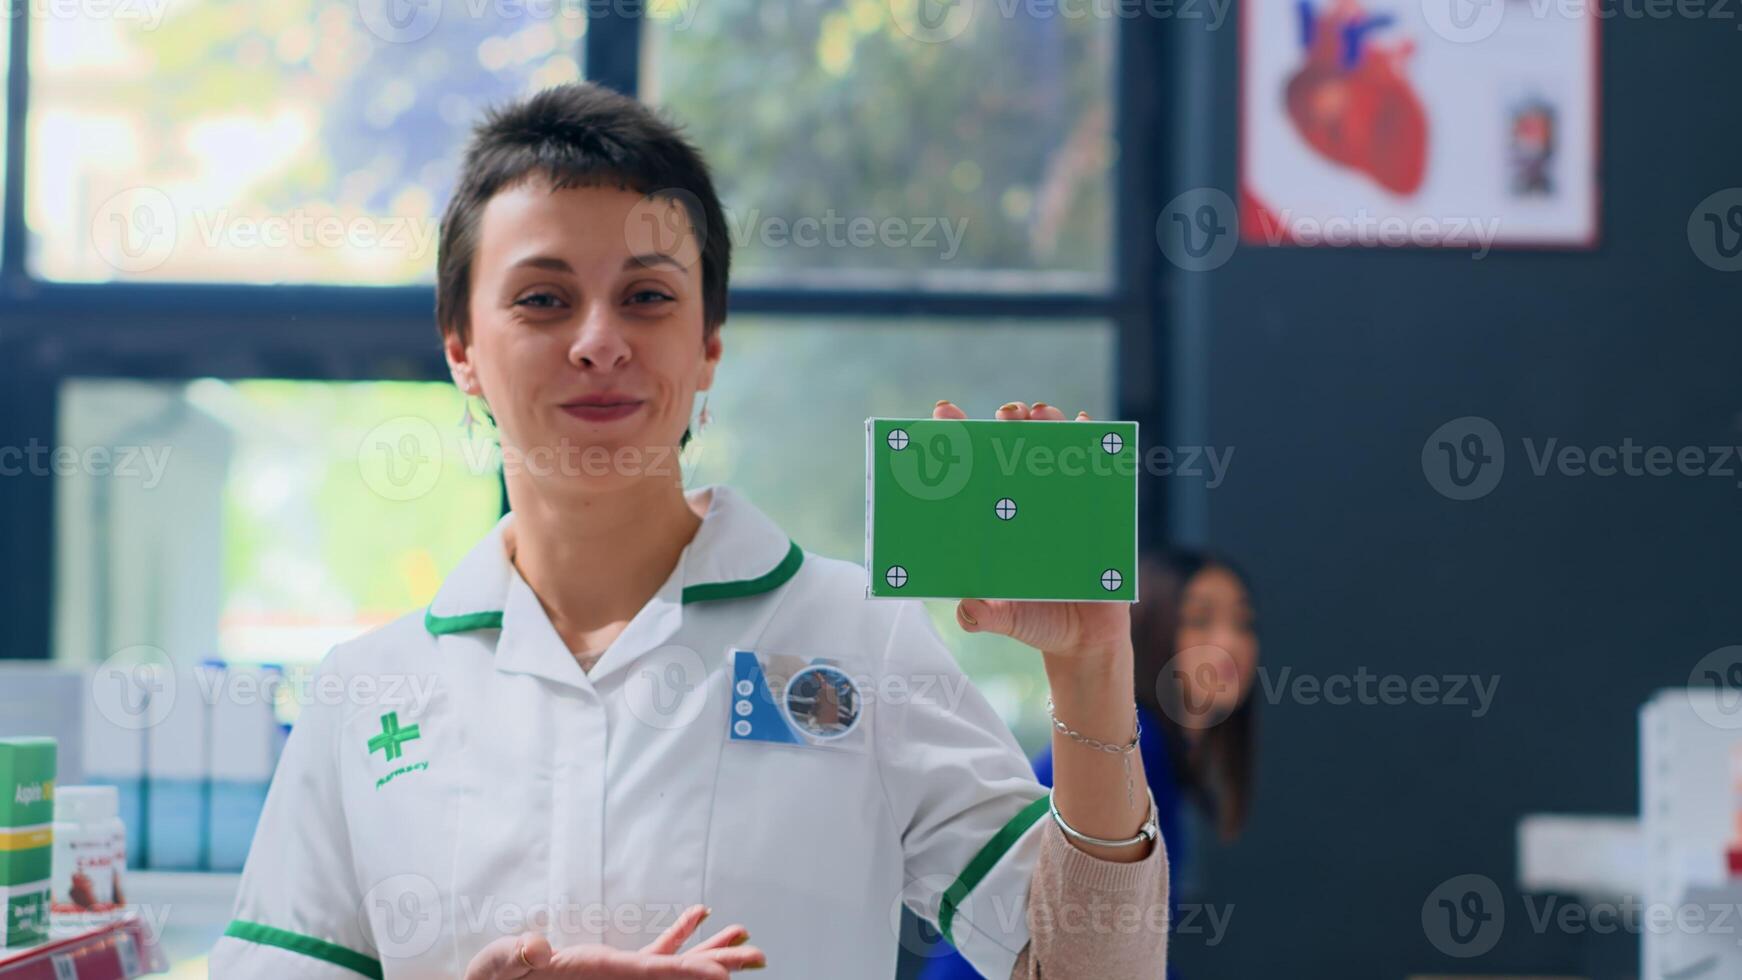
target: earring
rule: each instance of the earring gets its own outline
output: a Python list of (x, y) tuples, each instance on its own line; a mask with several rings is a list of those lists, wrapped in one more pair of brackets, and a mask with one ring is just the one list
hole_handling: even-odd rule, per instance
[(471, 437), (473, 428), (478, 424), (476, 417), (472, 413), (470, 396), (462, 395), (463, 412), (458, 422), (459, 427), (463, 429), (467, 438)]
[[(458, 426), (465, 430), (466, 435), (469, 439), (475, 426), (484, 425), (472, 411), (472, 400), (473, 396), (463, 395), (463, 408), (462, 415), (458, 421)], [(491, 426), (495, 426), (495, 419), (488, 407), (488, 403), (484, 401), (482, 411), (483, 417)]]
[(696, 432), (698, 436), (705, 430), (712, 420), (708, 405), (708, 395), (704, 392), (704, 398), (701, 409), (699, 414)]

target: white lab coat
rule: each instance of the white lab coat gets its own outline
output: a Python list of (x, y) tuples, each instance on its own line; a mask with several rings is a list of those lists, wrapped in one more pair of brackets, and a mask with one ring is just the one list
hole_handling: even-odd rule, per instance
[[(698, 936), (741, 922), (768, 958), (767, 978), (888, 978), (894, 975), (902, 904), (947, 931), (981, 973), (1004, 978), (1027, 940), (1026, 894), (1038, 852), (1045, 793), (1005, 725), (963, 675), (917, 600), (867, 600), (861, 566), (806, 554), (747, 499), (716, 485), (706, 517), (669, 578), (588, 673), (583, 671), (502, 549), (510, 513), (462, 561), (427, 608), (335, 648), (322, 664), (284, 752), (243, 877), (233, 923), (212, 954), (213, 978), (458, 978), (479, 949), (498, 937), (538, 927), (556, 948), (588, 942), (637, 949), (694, 902), (713, 907)], [(800, 724), (820, 685), (786, 711), (786, 678), (818, 662), (853, 680), (851, 724), (813, 737)]]

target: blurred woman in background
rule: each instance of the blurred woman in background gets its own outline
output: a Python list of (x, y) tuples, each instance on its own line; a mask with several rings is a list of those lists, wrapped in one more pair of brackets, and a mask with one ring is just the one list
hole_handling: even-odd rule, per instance
[[(1185, 804), (1195, 805), (1223, 843), (1238, 839), (1250, 814), (1256, 741), (1256, 704), (1251, 695), (1259, 654), (1254, 597), (1249, 582), (1231, 561), (1214, 555), (1184, 550), (1144, 556), (1140, 565), (1140, 601), (1132, 607), (1132, 628), (1140, 726), (1139, 751), (1156, 806), (1171, 875), (1170, 902), (1176, 904), (1186, 851)], [(920, 971), (921, 980), (954, 980), (979, 976), (961, 956), (940, 943), (941, 952)], [(1044, 785), (1053, 782), (1050, 747), (1034, 759), (1035, 774)]]

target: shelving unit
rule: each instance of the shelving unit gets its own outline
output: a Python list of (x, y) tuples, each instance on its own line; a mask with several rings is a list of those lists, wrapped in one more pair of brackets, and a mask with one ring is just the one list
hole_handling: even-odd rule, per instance
[(25, 949), (0, 953), (0, 980), (128, 980), (168, 970), (168, 963), (144, 921), (136, 917), (129, 918), (64, 939)]

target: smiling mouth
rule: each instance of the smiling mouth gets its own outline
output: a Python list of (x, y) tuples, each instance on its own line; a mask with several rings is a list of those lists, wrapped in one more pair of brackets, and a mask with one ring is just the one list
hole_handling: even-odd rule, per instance
[(611, 401), (592, 401), (567, 403), (561, 406), (562, 410), (574, 417), (593, 422), (607, 422), (625, 418), (639, 410), (643, 403), (638, 400), (615, 400)]

